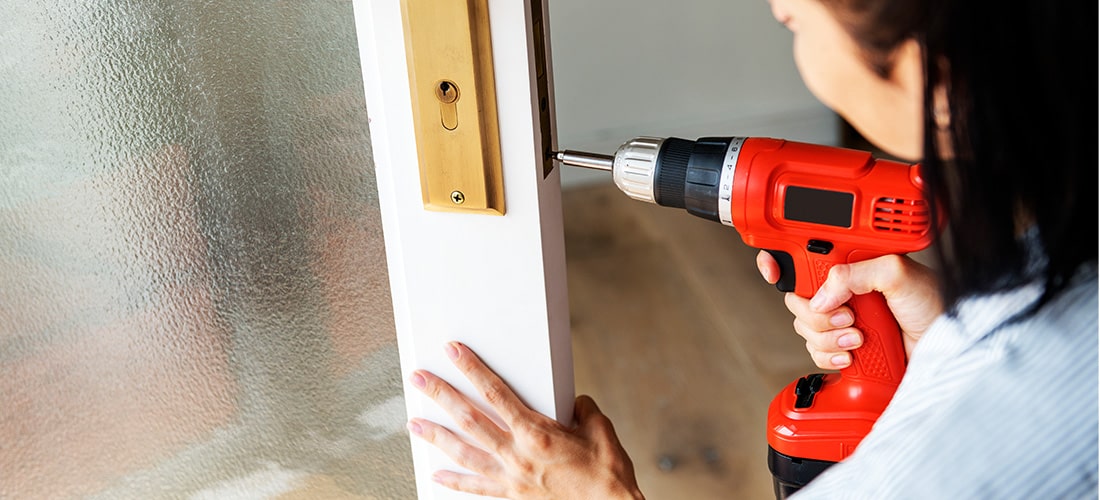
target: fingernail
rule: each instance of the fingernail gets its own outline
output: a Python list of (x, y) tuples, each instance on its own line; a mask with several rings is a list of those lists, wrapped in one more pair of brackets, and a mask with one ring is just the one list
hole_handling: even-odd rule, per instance
[(419, 389), (423, 389), (426, 385), (426, 380), (422, 375), (418, 373), (414, 373), (410, 379), (412, 384)]
[(843, 354), (838, 354), (831, 357), (831, 361), (834, 366), (841, 367), (848, 365), (848, 359), (847, 355)]
[(417, 423), (413, 421), (408, 421), (407, 426), (408, 430), (413, 434), (418, 436), (422, 434), (422, 430), (421, 426)]
[(851, 334), (846, 334), (840, 337), (837, 342), (838, 346), (843, 348), (852, 347), (858, 345), (860, 340), (859, 336), (853, 333), (849, 333)]
[(830, 324), (835, 327), (843, 327), (851, 324), (852, 318), (850, 314), (846, 312), (841, 312), (834, 315), (830, 318)]
[(448, 343), (445, 347), (445, 351), (447, 356), (452, 360), (456, 360), (459, 356), (459, 352), (453, 343)]
[(763, 276), (766, 282), (770, 284), (775, 283), (776, 280), (774, 274), (771, 269), (766, 269), (764, 270), (763, 271)]

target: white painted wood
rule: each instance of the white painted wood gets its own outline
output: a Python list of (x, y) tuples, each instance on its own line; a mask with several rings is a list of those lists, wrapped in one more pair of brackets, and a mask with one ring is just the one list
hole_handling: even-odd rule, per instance
[[(413, 369), (424, 368), (439, 374), (469, 394), (476, 394), (443, 354), (444, 342), (457, 339), (470, 345), (535, 409), (566, 424), (571, 420), (574, 392), (560, 199), (560, 168), (542, 178), (532, 43), (527, 2), (512, 0), (489, 0), (503, 167), (506, 216), (436, 212), (423, 209), (399, 0), (353, 0), (389, 272), (408, 414), (450, 424), (450, 417), (407, 383)], [(434, 484), (429, 476), (439, 468), (458, 470), (446, 456), (417, 439), (412, 439), (418, 496), (424, 499), (467, 498)]]

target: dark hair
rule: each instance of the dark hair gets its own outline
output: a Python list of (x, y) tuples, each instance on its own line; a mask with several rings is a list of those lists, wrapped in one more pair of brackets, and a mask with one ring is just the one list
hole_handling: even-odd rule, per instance
[[(1064, 288), (1081, 263), (1098, 260), (1097, 143), (1097, 72), (1095, 48), (1097, 3), (1060, 0), (1027, 0), (1007, 3), (989, 0), (823, 0), (860, 46), (870, 66), (883, 76), (891, 69), (890, 55), (901, 42), (913, 38), (922, 45), (925, 70), (924, 154), (922, 170), (931, 201), (946, 212), (941, 236), (935, 245), (944, 303), (953, 312), (960, 299), (975, 294), (1003, 290), (1041, 277), (1047, 286), (1036, 308)], [(937, 84), (944, 85), (950, 112), (948, 129), (938, 134), (933, 94)], [(955, 157), (946, 160), (936, 155), (941, 141), (948, 141)], [(1035, 266), (1035, 242), (1046, 265)]]

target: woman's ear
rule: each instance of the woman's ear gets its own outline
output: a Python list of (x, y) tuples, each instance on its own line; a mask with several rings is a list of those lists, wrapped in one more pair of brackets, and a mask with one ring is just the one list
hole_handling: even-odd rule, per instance
[(923, 102), (924, 73), (923, 49), (915, 38), (909, 38), (900, 44), (895, 50), (892, 69), (888, 77), (893, 83), (901, 88), (918, 102)]
[(941, 57), (936, 60), (939, 77), (937, 82), (932, 85), (932, 109), (933, 123), (936, 128), (935, 142), (938, 155), (942, 160), (950, 160), (955, 158), (955, 147), (952, 132), (952, 114), (950, 98), (950, 66), (945, 58)]
[(892, 60), (893, 64), (887, 78), (897, 94), (898, 104), (906, 109), (905, 116), (910, 117), (917, 128), (912, 133), (914, 142), (910, 143), (910, 150), (906, 150), (908, 158), (921, 158), (923, 149), (923, 136), (930, 131), (924, 130), (924, 93), (925, 75), (923, 55), (923, 49), (920, 43), (914, 38), (909, 38), (900, 44), (895, 50)]

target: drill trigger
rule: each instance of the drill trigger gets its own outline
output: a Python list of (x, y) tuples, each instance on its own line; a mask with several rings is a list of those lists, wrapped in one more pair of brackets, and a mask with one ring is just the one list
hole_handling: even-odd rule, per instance
[(780, 276), (775, 286), (780, 292), (793, 292), (795, 289), (795, 270), (793, 258), (789, 253), (779, 250), (773, 250), (765, 249), (778, 263), (780, 270)]

